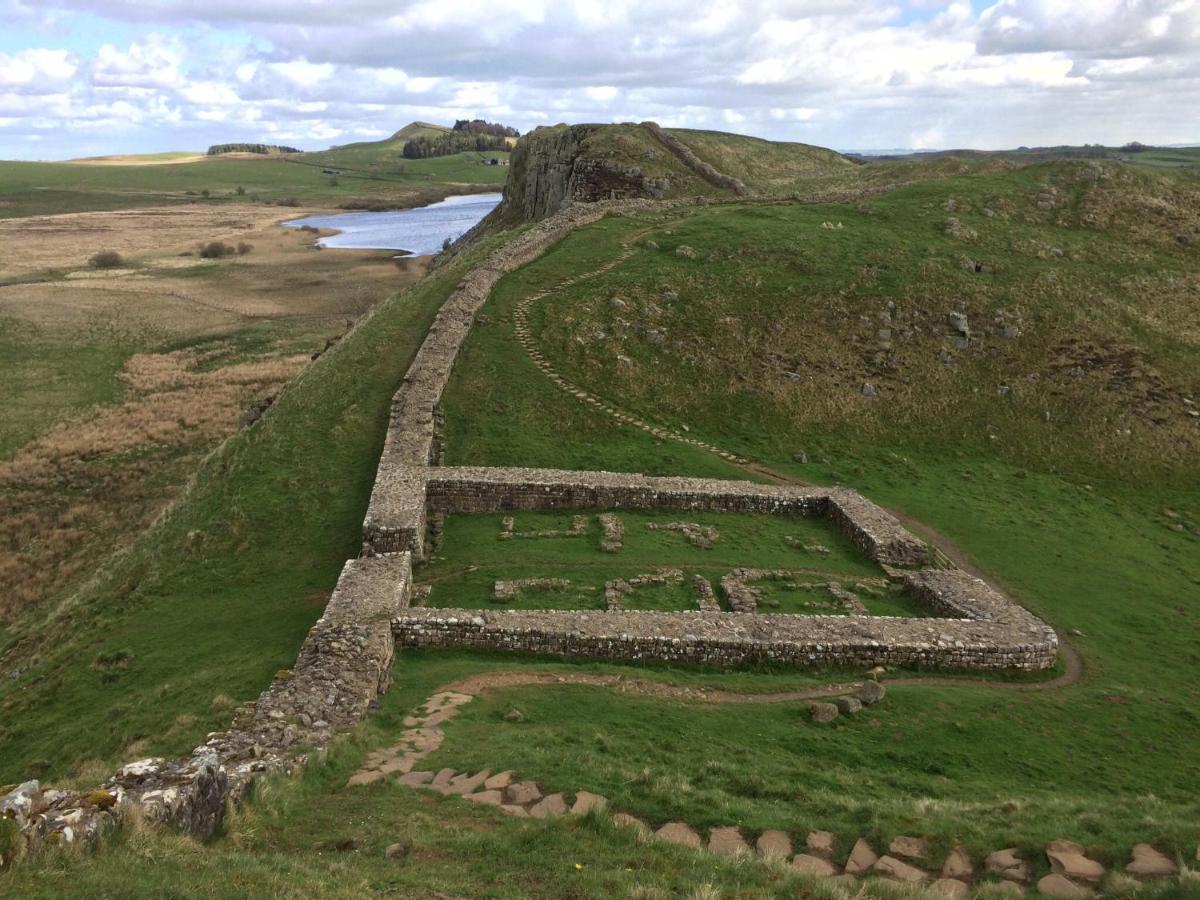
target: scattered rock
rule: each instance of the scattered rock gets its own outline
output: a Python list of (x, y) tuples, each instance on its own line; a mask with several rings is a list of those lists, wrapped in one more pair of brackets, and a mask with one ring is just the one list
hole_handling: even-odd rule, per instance
[(788, 834), (780, 830), (769, 830), (762, 833), (756, 841), (756, 848), (759, 855), (765, 858), (778, 858), (783, 859), (792, 854), (792, 843)]
[(880, 859), (868, 842), (864, 839), (859, 839), (854, 845), (844, 867), (845, 872), (854, 875), (860, 874), (868, 870)]
[(1131, 860), (1125, 867), (1125, 872), (1142, 877), (1163, 877), (1177, 874), (1178, 868), (1175, 862), (1150, 845), (1142, 843), (1135, 845), (1131, 853)]
[(819, 830), (815, 830), (809, 832), (806, 838), (806, 845), (809, 850), (824, 857), (830, 858), (834, 855), (836, 839), (832, 832)]
[(584, 791), (580, 791), (575, 794), (575, 799), (570, 811), (572, 815), (584, 815), (593, 810), (605, 809), (609, 801), (604, 796)]
[(615, 813), (612, 818), (613, 825), (620, 828), (632, 828), (642, 834), (650, 834), (650, 827), (643, 821), (627, 813)]
[(1031, 878), (1031, 870), (1029, 864), (1018, 857), (1015, 848), (1008, 848), (991, 853), (985, 860), (984, 865), (986, 871), (995, 874), (1008, 881), (1024, 883)]
[(861, 395), (870, 399), (874, 399), (879, 396), (877, 388), (873, 384), (865, 383), (860, 388)]
[(669, 842), (699, 849), (703, 846), (699, 836), (687, 823), (677, 822), (672, 822), (666, 824), (655, 832), (656, 837)]
[(681, 245), (675, 249), (675, 256), (688, 259), (695, 259), (699, 257), (698, 251), (688, 245)]
[(542, 792), (536, 783), (530, 782), (513, 784), (504, 789), (504, 797), (508, 803), (516, 805), (523, 805), (539, 801), (542, 797)]
[(915, 883), (926, 880), (929, 876), (922, 870), (890, 855), (885, 855), (876, 861), (872, 869), (883, 876), (894, 880), (911, 883)]
[(801, 853), (793, 857), (792, 864), (793, 868), (804, 873), (824, 877), (832, 876), (837, 874), (837, 870), (829, 861), (816, 856)]
[(525, 717), (519, 710), (514, 707), (509, 709), (504, 715), (504, 719), (508, 721), (517, 723), (525, 721)]
[(974, 869), (970, 859), (964, 851), (956, 847), (949, 852), (941, 871), (942, 878), (969, 879), (974, 875)]
[(711, 828), (708, 846), (710, 852), (729, 855), (736, 854), (749, 853), (750, 849), (739, 828), (734, 826)]
[(971, 889), (965, 882), (952, 878), (943, 877), (934, 881), (928, 888), (930, 894), (941, 897), (952, 898), (958, 898), (965, 897)]
[(831, 703), (815, 702), (810, 704), (810, 712), (812, 721), (818, 724), (827, 724), (835, 720), (839, 714), (839, 710), (837, 706)]
[(411, 844), (406, 841), (392, 843), (386, 848), (384, 854), (387, 859), (394, 859), (404, 857), (411, 851)]
[(1105, 870), (1100, 863), (1085, 857), (1084, 847), (1067, 840), (1055, 840), (1048, 845), (1045, 852), (1051, 866), (1052, 873), (1064, 875), (1068, 878), (1096, 882), (1103, 877)]
[(546, 796), (528, 809), (529, 815), (534, 818), (546, 818), (564, 816), (568, 810), (563, 793), (555, 793)]
[(929, 844), (925, 839), (906, 836), (898, 836), (889, 844), (889, 853), (893, 855), (913, 859), (926, 860), (930, 852)]
[(1055, 898), (1064, 898), (1064, 900), (1080, 900), (1093, 896), (1093, 892), (1074, 883), (1062, 874), (1052, 873), (1040, 879), (1037, 884), (1038, 892), (1048, 897)]
[(515, 776), (514, 771), (509, 770), (493, 775), (486, 779), (483, 785), (485, 789), (492, 790), (503, 790), (513, 783)]
[(840, 713), (847, 715), (854, 715), (862, 711), (863, 705), (859, 699), (852, 697), (840, 697), (835, 700), (835, 704)]
[(807, 453), (804, 451), (796, 451), (792, 457), (793, 461), (802, 464), (807, 464), (809, 460)]
[(862, 684), (858, 692), (858, 698), (864, 706), (870, 706), (879, 703), (883, 699), (886, 694), (886, 689), (883, 684), (876, 681), (867, 681)]

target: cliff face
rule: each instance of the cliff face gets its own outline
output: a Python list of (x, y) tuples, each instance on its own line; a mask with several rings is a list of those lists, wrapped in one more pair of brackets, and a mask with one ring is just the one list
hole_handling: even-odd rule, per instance
[(521, 139), (513, 152), (503, 202), (494, 214), (496, 221), (507, 224), (542, 220), (572, 202), (590, 202), (613, 199), (662, 199), (671, 187), (671, 180), (664, 175), (647, 174), (642, 167), (634, 163), (602, 133), (621, 126), (575, 125), (536, 129)]

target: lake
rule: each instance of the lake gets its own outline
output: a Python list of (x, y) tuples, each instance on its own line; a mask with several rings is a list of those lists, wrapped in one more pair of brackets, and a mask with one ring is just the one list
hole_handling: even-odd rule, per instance
[(443, 201), (414, 209), (380, 212), (359, 212), (311, 217), (285, 222), (286, 226), (297, 228), (307, 226), (324, 229), (338, 229), (338, 234), (320, 239), (319, 244), (327, 248), (392, 250), (408, 255), (426, 255), (438, 252), (447, 238), (454, 240), (470, 229), (498, 205), (502, 197), (501, 193), (485, 193), (450, 197)]

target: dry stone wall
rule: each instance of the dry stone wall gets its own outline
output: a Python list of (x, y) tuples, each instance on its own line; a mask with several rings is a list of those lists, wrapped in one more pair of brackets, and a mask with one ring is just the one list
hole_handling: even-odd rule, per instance
[(933, 668), (1036, 671), (1052, 667), (1058, 649), (1054, 632), (1029, 616), (1030, 621), (1001, 624), (965, 619), (926, 619), (844, 616), (753, 615), (719, 612), (581, 611), (573, 612), (411, 608), (394, 620), (395, 639), (400, 646), (426, 648), (458, 648), (631, 662), (667, 662), (731, 667), (768, 662), (799, 666), (916, 666)]

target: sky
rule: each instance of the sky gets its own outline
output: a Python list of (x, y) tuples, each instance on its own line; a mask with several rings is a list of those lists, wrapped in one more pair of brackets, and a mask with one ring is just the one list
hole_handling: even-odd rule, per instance
[(718, 129), (843, 149), (1007, 147), (1073, 143), (1200, 143), (1200, 0), (335, 0), (0, 0), (0, 158), (59, 159), (102, 154), (204, 149), (211, 143), (253, 141), (314, 148), (385, 137), (413, 119), (450, 124), (456, 119), (479, 117), (526, 129), (562, 122), (657, 121), (663, 125)]

